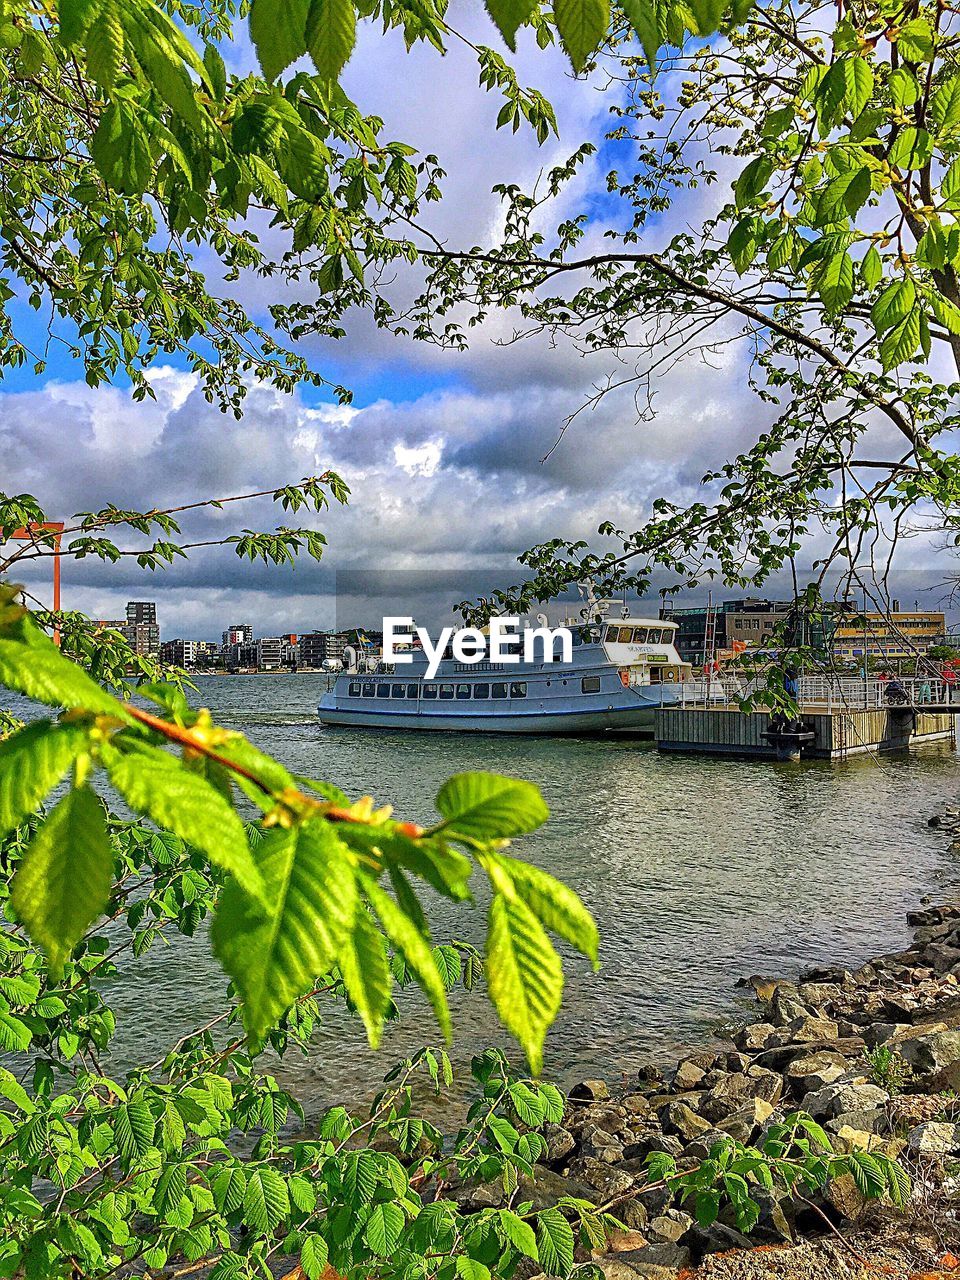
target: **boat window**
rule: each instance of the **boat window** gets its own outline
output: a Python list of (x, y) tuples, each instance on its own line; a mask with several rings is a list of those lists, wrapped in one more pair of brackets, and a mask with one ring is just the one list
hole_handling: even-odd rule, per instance
[(495, 699), (505, 699), (508, 695), (508, 687), (506, 683), (498, 682), (492, 683), (492, 697)]
[(600, 691), (600, 677), (583, 677), (581, 681), (582, 692), (587, 693), (594, 693)]
[(361, 695), (361, 686), (359, 682), (350, 682), (348, 689), (348, 696), (357, 697)]
[(365, 698), (370, 698), (375, 696), (376, 688), (372, 683), (367, 683), (363, 685), (362, 692), (362, 696)]
[(451, 684), (441, 684), (439, 687), (439, 695), (441, 700), (451, 700), (454, 696), (454, 686)]
[(391, 696), (396, 699), (405, 697), (405, 686), (402, 684), (393, 684), (391, 687)]
[(456, 697), (460, 700), (469, 699), (471, 695), (471, 685), (464, 683), (456, 685)]
[(376, 687), (376, 696), (380, 698), (389, 698), (390, 694), (390, 686), (387, 684), (378, 684)]
[[(607, 627), (606, 635), (605, 638), (607, 643), (615, 643), (619, 642), (620, 636), (620, 628), (612, 625)], [(628, 631), (628, 639), (629, 637), (629, 629)]]
[(527, 687), (526, 682), (512, 682), (510, 688), (510, 694), (511, 698), (525, 698), (527, 695)]
[(490, 687), (488, 683), (478, 683), (473, 686), (473, 697), (476, 699), (485, 699), (489, 697)]
[(422, 698), (432, 700), (437, 698), (438, 688), (437, 684), (424, 684), (422, 690)]
[(406, 686), (406, 695), (408, 699), (416, 699), (418, 696), (418, 685), (415, 683), (408, 683)]
[(662, 629), (656, 628), (651, 628), (648, 633), (647, 643), (656, 644), (662, 643), (663, 637)]

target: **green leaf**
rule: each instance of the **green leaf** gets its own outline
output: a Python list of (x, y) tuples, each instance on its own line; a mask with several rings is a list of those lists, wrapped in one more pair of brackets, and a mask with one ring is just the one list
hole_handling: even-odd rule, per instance
[(755, 157), (744, 169), (739, 176), (734, 188), (736, 204), (739, 210), (745, 208), (756, 202), (763, 192), (773, 171), (773, 164), (766, 155), (761, 154)]
[(885, 288), (873, 304), (871, 311), (871, 320), (879, 335), (896, 324), (909, 314), (913, 308), (916, 300), (916, 290), (912, 281), (908, 278), (893, 282)]
[(253, 0), (250, 11), (249, 26), (251, 39), (256, 49), (259, 62), (265, 78), (272, 82), (286, 67), (307, 53), (306, 26), (310, 0)]
[(201, 851), (215, 864), (231, 874), (247, 894), (263, 900), (264, 884), (249, 848), (243, 824), (225, 797), (200, 775), (186, 768), (182, 761), (161, 748), (138, 742), (128, 744), (129, 750), (103, 752), (103, 758), (111, 781), (132, 809), (151, 818), (159, 827), (170, 830)]
[(816, 274), (817, 291), (827, 311), (831, 314), (836, 314), (846, 306), (853, 294), (853, 261), (845, 251), (830, 256)]
[(39, 808), (46, 796), (63, 778), (74, 761), (89, 744), (89, 733), (85, 727), (76, 723), (53, 724), (49, 719), (39, 719), (0, 742), (0, 835), (7, 833)]
[(537, 1247), (536, 1236), (532, 1226), (510, 1210), (502, 1208), (499, 1212), (499, 1223), (504, 1236), (523, 1254), (534, 1261), (539, 1261), (539, 1252)]
[(300, 1255), (300, 1266), (308, 1280), (320, 1280), (328, 1261), (328, 1251), (326, 1242), (320, 1234), (310, 1234), (305, 1236), (301, 1244)]
[(892, 369), (908, 360), (915, 354), (921, 343), (922, 330), (921, 323), (921, 312), (914, 310), (888, 332), (881, 344), (880, 351), (881, 359), (884, 370)]
[(121, 1155), (126, 1161), (131, 1161), (143, 1155), (153, 1146), (156, 1124), (148, 1104), (141, 1099), (122, 1104), (118, 1107), (114, 1124), (114, 1134)]
[(874, 73), (869, 63), (864, 57), (850, 56), (844, 60), (845, 100), (848, 113), (852, 119), (857, 119), (872, 97), (874, 89)]
[(480, 841), (510, 837), (536, 829), (548, 818), (549, 811), (537, 787), (528, 782), (485, 772), (470, 772), (454, 775), (444, 784), (437, 797), (436, 806), (445, 819), (444, 826), (450, 833)]
[(950, 132), (960, 121), (960, 76), (953, 76), (939, 86), (933, 95), (930, 105), (930, 114), (937, 127), (938, 133)]
[(550, 1208), (539, 1214), (537, 1236), (540, 1265), (548, 1276), (564, 1277), (572, 1270), (574, 1259), (574, 1238), (572, 1229), (558, 1208)]
[(489, 1268), (484, 1264), (468, 1256), (462, 1255), (457, 1257), (456, 1264), (456, 1275), (462, 1280), (491, 1280), (491, 1273)]
[(24, 1022), (10, 1013), (0, 1010), (0, 1050), (12, 1052), (23, 1052), (29, 1048), (32, 1037), (30, 1029)]
[(153, 170), (152, 158), (148, 136), (137, 115), (125, 102), (111, 102), (104, 111), (90, 144), (91, 155), (105, 182), (114, 189), (128, 195), (140, 194), (145, 191), (150, 182)]
[(929, 294), (929, 300), (936, 318), (953, 334), (960, 334), (960, 308), (941, 295), (935, 290), (931, 290)]
[(533, 865), (518, 859), (499, 856), (495, 859), (510, 878), (517, 892), (546, 928), (558, 934), (594, 963), (594, 967), (598, 968), (599, 935), (595, 921), (575, 892), (548, 873)]
[(882, 275), (882, 263), (877, 250), (872, 244), (864, 255), (860, 265), (861, 275), (865, 286), (869, 291), (876, 287)]
[(86, 53), (87, 69), (91, 78), (107, 93), (113, 89), (123, 66), (125, 42), (123, 28), (116, 5), (107, 0), (99, 5), (98, 15), (89, 28), (86, 38)]
[(890, 148), (887, 158), (891, 165), (908, 170), (923, 168), (929, 160), (932, 152), (932, 140), (927, 130), (910, 126), (901, 130)]
[(244, 1223), (260, 1234), (268, 1234), (275, 1230), (290, 1211), (289, 1197), (283, 1178), (273, 1169), (268, 1166), (257, 1167), (246, 1187), (243, 1204)]
[(608, 0), (555, 0), (553, 8), (556, 25), (562, 46), (569, 56), (575, 72), (579, 74), (590, 55), (596, 51), (606, 34), (610, 17)]
[(649, 66), (653, 69), (657, 53), (667, 38), (665, 14), (662, 6), (653, 4), (646, 0), (622, 0), (622, 9), (641, 43)]
[(89, 786), (80, 786), (70, 791), (51, 811), (28, 848), (11, 884), (11, 897), (15, 910), (31, 936), (48, 954), (51, 969), (56, 975), (87, 929), (107, 905), (113, 880), (114, 852), (106, 828), (102, 804)]
[(246, 1190), (246, 1177), (242, 1168), (236, 1166), (225, 1169), (216, 1175), (212, 1188), (212, 1192), (216, 1206), (222, 1213), (231, 1214), (237, 1211), (243, 1203)]
[(62, 655), (56, 645), (28, 618), (22, 618), (16, 632), (9, 632), (0, 639), (0, 683), (34, 700), (56, 707), (77, 708), (116, 716), (126, 721), (130, 718), (123, 705), (104, 690), (80, 667)]
[(350, 933), (345, 940), (339, 960), (339, 965), (347, 992), (365, 1025), (371, 1047), (377, 1047), (385, 1014), (389, 1006), (392, 978), (383, 937), (375, 927), (367, 911), (359, 906), (355, 913)]
[(355, 872), (347, 850), (329, 823), (318, 819), (288, 830), (272, 829), (258, 847), (258, 858), (266, 888), (267, 914), (260, 911), (235, 882), (228, 882), (223, 891), (211, 932), (214, 950), (242, 993), (244, 1025), (254, 1042), (258, 1044), (287, 1008), (311, 987), (317, 977), (333, 968), (353, 920), (357, 899)]
[(420, 927), (401, 906), (369, 877), (364, 883), (364, 891), (377, 914), (390, 941), (403, 956), (407, 964), (428, 997), (444, 1036), (449, 1041), (452, 1035), (451, 1021), (444, 982), (439, 971), (430, 946)]
[(405, 1215), (399, 1205), (394, 1200), (374, 1204), (364, 1230), (364, 1239), (373, 1253), (382, 1258), (389, 1258), (398, 1244), (405, 1222)]
[(335, 81), (349, 59), (356, 41), (356, 13), (353, 0), (311, 0), (306, 23), (306, 41), (309, 52), (320, 76), (329, 81)]
[(534, 1073), (538, 1073), (542, 1064), (542, 1047), (546, 1032), (559, 1009), (563, 983), (561, 962), (535, 915), (521, 898), (509, 899), (502, 893), (495, 892), (489, 909), (489, 925), (486, 946), (486, 976), (491, 997), (505, 1026), (512, 1032), (524, 1050)]
[(100, 0), (58, 0), (59, 34), (64, 44), (69, 47), (75, 47), (81, 44), (84, 34), (100, 11)]
[(917, 18), (906, 23), (900, 28), (896, 38), (897, 47), (902, 57), (911, 62), (924, 62), (932, 59), (934, 43), (933, 31), (927, 19)]
[(512, 52), (516, 51), (515, 35), (518, 28), (526, 23), (536, 7), (536, 0), (484, 0), (487, 11)]

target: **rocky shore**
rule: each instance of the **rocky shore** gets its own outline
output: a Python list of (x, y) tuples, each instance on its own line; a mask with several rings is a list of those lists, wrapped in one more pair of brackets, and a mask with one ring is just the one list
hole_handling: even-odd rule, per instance
[[(652, 1065), (641, 1070), (634, 1086), (614, 1093), (602, 1080), (586, 1080), (571, 1090), (564, 1124), (548, 1128), (549, 1146), (535, 1177), (523, 1193), (540, 1207), (569, 1194), (611, 1208), (627, 1229), (613, 1233), (606, 1252), (592, 1255), (608, 1280), (752, 1280), (756, 1277), (960, 1276), (960, 905), (943, 905), (909, 913), (915, 941), (904, 951), (877, 957), (854, 971), (828, 967), (809, 969), (795, 982), (762, 977), (748, 979), (760, 1005), (755, 1019), (735, 1032), (729, 1044), (685, 1055), (667, 1073)], [(715, 1142), (726, 1136), (757, 1145), (770, 1125), (799, 1110), (808, 1113), (825, 1129), (836, 1151), (880, 1151), (897, 1159), (914, 1183), (904, 1209), (862, 1197), (850, 1175), (836, 1178), (818, 1194), (802, 1196), (759, 1189), (760, 1219), (748, 1237), (739, 1231), (729, 1210), (709, 1227), (701, 1227), (666, 1185), (644, 1188), (646, 1160), (654, 1152), (669, 1152), (682, 1170), (702, 1164)], [(497, 1204), (495, 1187), (462, 1188), (465, 1205)], [(930, 822), (958, 832), (960, 822), (955, 814)]]

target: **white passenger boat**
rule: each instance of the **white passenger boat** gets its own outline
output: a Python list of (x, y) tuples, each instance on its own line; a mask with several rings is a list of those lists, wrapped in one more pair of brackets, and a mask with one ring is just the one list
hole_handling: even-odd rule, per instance
[(411, 664), (374, 664), (375, 670), (366, 669), (362, 655), (347, 654), (350, 668), (341, 673), (321, 701), (317, 712), (323, 724), (384, 729), (546, 734), (652, 731), (654, 709), (678, 701), (693, 668), (679, 656), (673, 641), (678, 624), (660, 619), (625, 617), (618, 620), (572, 626), (571, 661), (507, 664), (484, 661), (465, 664), (445, 655), (434, 678), (426, 678), (427, 659), (421, 650), (413, 650)]

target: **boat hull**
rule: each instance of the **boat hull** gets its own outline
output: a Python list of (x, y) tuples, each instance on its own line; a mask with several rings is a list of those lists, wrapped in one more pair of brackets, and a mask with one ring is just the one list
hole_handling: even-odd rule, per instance
[(531, 735), (629, 733), (652, 734), (654, 709), (644, 705), (605, 709), (514, 712), (481, 715), (468, 713), (430, 712), (403, 713), (377, 709), (364, 710), (326, 707), (322, 703), (317, 711), (321, 722), (330, 726), (423, 731)]

